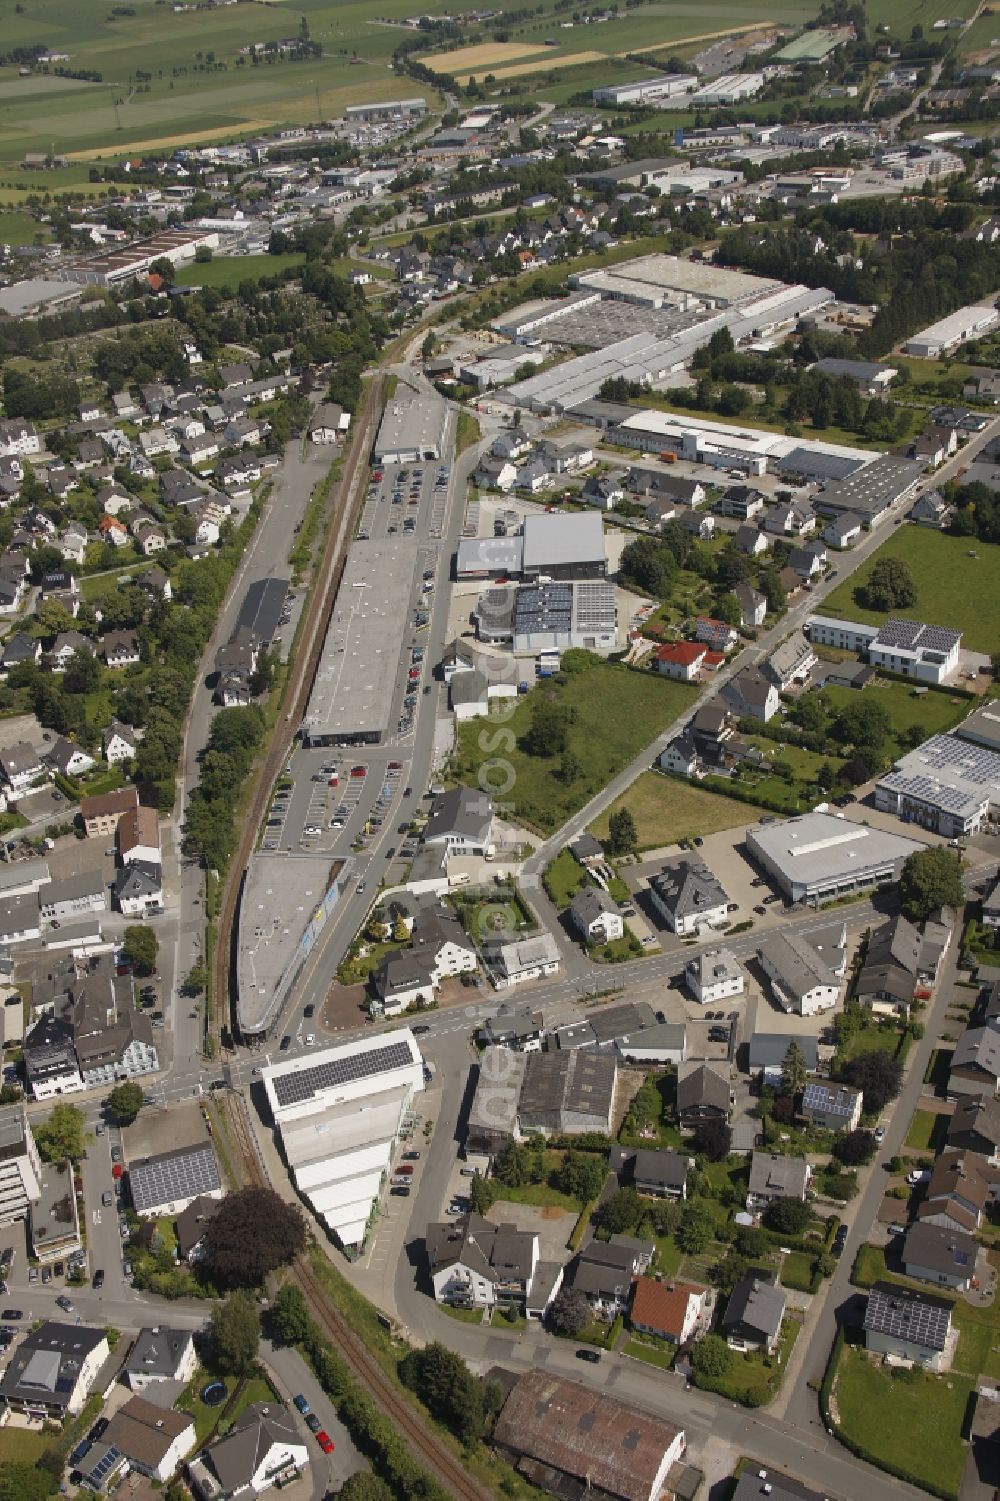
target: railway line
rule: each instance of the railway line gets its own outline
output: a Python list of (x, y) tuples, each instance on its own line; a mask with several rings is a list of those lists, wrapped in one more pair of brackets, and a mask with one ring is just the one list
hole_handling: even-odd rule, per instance
[(210, 1027), (218, 1045), (222, 1041), (223, 1019), (228, 1018), (234, 1036), (236, 1032), (229, 986), (234, 932), (241, 884), (274, 782), (285, 762), (298, 725), (301, 721), (318, 666), (351, 539), (350, 519), (356, 496), (359, 470), (365, 467), (382, 407), (386, 378), (381, 371), (373, 380), (353, 434), (340, 485), (339, 502), (329, 522), (323, 550), (303, 620), (298, 652), (292, 665), (283, 701), (283, 715), (276, 724), (264, 760), (255, 777), (249, 806), (245, 809), (238, 844), (230, 863), (221, 894), (213, 959), (213, 994), (215, 1001)]
[[(338, 1309), (306, 1257), (299, 1257), (291, 1268), (290, 1279), (298, 1286), (316, 1323), (338, 1352), (346, 1358), (355, 1377), (383, 1411), (419, 1462), (456, 1501), (494, 1501), (493, 1494), (467, 1473), (456, 1458), (401, 1393)], [(271, 1186), (244, 1096), (233, 1092), (226, 1095), (225, 1110), (233, 1141), (240, 1153), (239, 1169), (247, 1186)]]

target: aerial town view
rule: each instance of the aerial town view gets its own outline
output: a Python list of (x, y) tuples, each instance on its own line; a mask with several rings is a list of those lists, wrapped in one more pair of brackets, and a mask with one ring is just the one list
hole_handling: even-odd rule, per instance
[(978, 0), (617, 0), (381, 0), (0, 0), (0, 1501), (333, 1501), (996, 1501), (1000, 1496), (1000, 7)]

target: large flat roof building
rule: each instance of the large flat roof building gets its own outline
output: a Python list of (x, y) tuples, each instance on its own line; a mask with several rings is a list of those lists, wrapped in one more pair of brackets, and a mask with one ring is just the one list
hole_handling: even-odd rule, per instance
[(889, 772), (877, 782), (874, 806), (943, 836), (958, 837), (976, 833), (986, 818), (1000, 809), (1000, 751), (952, 734), (935, 736), (900, 758)]
[(219, 244), (218, 231), (200, 231), (189, 226), (182, 228), (164, 228), (151, 237), (88, 259), (66, 269), (63, 275), (72, 282), (108, 287), (145, 274), (155, 260), (165, 258), (176, 264), (193, 260), (199, 247), (217, 249)]
[(400, 387), (387, 403), (380, 425), (373, 452), (375, 463), (408, 463), (428, 459), (439, 459), (444, 451), (449, 409), (440, 397)]
[(916, 842), (876, 828), (822, 812), (811, 812), (796, 818), (755, 827), (746, 832), (747, 849), (791, 901), (827, 901), (897, 879), (906, 857), (924, 847)]
[(399, 669), (400, 646), (405, 636), (418, 553), (413, 538), (400, 536), (379, 541), (357, 541), (350, 547), (303, 724), (304, 739), (313, 746), (377, 744), (385, 739), (392, 721), (393, 696)]
[(883, 455), (828, 487), (814, 498), (816, 510), (833, 516), (846, 511), (855, 514), (870, 528), (884, 519), (893, 505), (910, 494), (922, 478), (923, 470), (920, 461), (898, 458), (892, 455)]
[(592, 511), (574, 514), (536, 514), (526, 516), (523, 527), (522, 571), (526, 579), (576, 579), (603, 578), (607, 572), (607, 560), (602, 517)]
[(913, 356), (934, 359), (968, 339), (977, 338), (1000, 322), (1000, 314), (992, 303), (966, 306), (948, 315), (909, 339), (903, 346), (904, 352)]
[(299, 1190), (344, 1247), (362, 1244), (388, 1169), (404, 1112), (424, 1085), (423, 1061), (410, 1028), (400, 1028), (266, 1068), (263, 1072), (264, 1087), (290, 1171)]

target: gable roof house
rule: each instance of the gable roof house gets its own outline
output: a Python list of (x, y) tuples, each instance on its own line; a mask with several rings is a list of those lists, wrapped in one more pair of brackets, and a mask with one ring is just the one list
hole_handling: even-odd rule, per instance
[(693, 1283), (640, 1276), (633, 1282), (629, 1321), (633, 1330), (660, 1338), (678, 1346), (685, 1344), (707, 1325), (710, 1314), (710, 1294), (706, 1288)]
[(141, 1392), (150, 1386), (169, 1381), (185, 1383), (191, 1379), (197, 1366), (197, 1358), (191, 1331), (161, 1326), (141, 1330), (128, 1356), (123, 1374), (126, 1382), (133, 1392)]
[(162, 1483), (168, 1481), (197, 1442), (194, 1421), (190, 1413), (156, 1405), (136, 1395), (120, 1407), (111, 1417), (102, 1440), (127, 1459), (131, 1468), (153, 1480)]
[(573, 897), (568, 910), (569, 919), (585, 943), (607, 944), (621, 938), (624, 933), (624, 921), (617, 904), (602, 887), (585, 886)]
[(631, 1186), (641, 1195), (664, 1198), (686, 1199), (687, 1179), (690, 1168), (690, 1159), (684, 1154), (666, 1149), (641, 1148), (634, 1151), (615, 1146), (611, 1152), (609, 1167), (617, 1175), (620, 1186)]
[(802, 1102), (802, 1114), (812, 1123), (833, 1131), (851, 1131), (857, 1128), (861, 1118), (863, 1096), (861, 1090), (810, 1079), (805, 1085)]
[(775, 1285), (773, 1272), (769, 1274), (759, 1269), (752, 1269), (734, 1287), (720, 1321), (720, 1331), (732, 1349), (743, 1351), (763, 1349), (772, 1354), (777, 1347), (786, 1305), (785, 1293)]
[(1000, 1024), (981, 1026), (968, 1026), (960, 1036), (953, 1052), (950, 1066), (948, 1088), (951, 1094), (989, 1093), (996, 1094), (1000, 1088)]
[(436, 1301), (465, 1308), (524, 1305), (540, 1258), (537, 1234), (518, 1230), (512, 1223), (496, 1225), (477, 1214), (469, 1213), (460, 1220), (429, 1225), (425, 1237), (425, 1247)]
[(949, 1149), (941, 1153), (935, 1160), (924, 1198), (917, 1210), (917, 1221), (974, 1234), (980, 1227), (987, 1207), (994, 1197), (994, 1190), (999, 1177), (997, 1170), (991, 1170), (985, 1160), (972, 1153)]
[(907, 1016), (915, 1000), (922, 945), (921, 934), (903, 915), (898, 915), (870, 935), (863, 965), (858, 978), (855, 994), (859, 1003), (869, 1006), (876, 1014)]
[(682, 1127), (691, 1129), (704, 1120), (729, 1120), (732, 1100), (728, 1069), (694, 1061), (684, 1060), (678, 1066), (676, 1105), (679, 1121)]
[(817, 654), (800, 630), (787, 637), (770, 655), (764, 665), (764, 671), (772, 677), (780, 692), (785, 692), (795, 684), (807, 682), (812, 671), (818, 661)]
[(863, 1325), (866, 1349), (902, 1361), (912, 1362), (932, 1371), (941, 1371), (951, 1331), (953, 1302), (900, 1284), (878, 1281), (869, 1290)]
[(761, 1210), (780, 1199), (796, 1199), (804, 1202), (811, 1175), (811, 1168), (805, 1158), (772, 1154), (755, 1150), (752, 1154), (750, 1176), (746, 1201), (747, 1210)]
[(973, 1093), (959, 1098), (954, 1111), (947, 1124), (946, 1141), (948, 1147), (973, 1152), (984, 1158), (992, 1166), (1000, 1165), (1000, 1102), (991, 1095)]
[(911, 1226), (905, 1238), (901, 1254), (906, 1276), (963, 1291), (968, 1288), (975, 1273), (978, 1248), (975, 1239), (969, 1234), (918, 1221)]
[(103, 754), (109, 765), (114, 765), (134, 758), (139, 744), (139, 737), (133, 728), (115, 720), (105, 729), (102, 739)]
[(763, 624), (767, 613), (767, 597), (746, 582), (740, 582), (732, 591), (740, 606), (742, 626), (747, 629), (755, 629)]
[(742, 669), (722, 687), (722, 695), (737, 715), (759, 719), (766, 723), (778, 712), (780, 701), (778, 689), (774, 682), (758, 668), (749, 666)]
[(109, 631), (102, 639), (101, 644), (106, 664), (109, 669), (118, 670), (140, 662), (140, 654), (137, 634), (134, 630)]
[(775, 999), (784, 1010), (806, 1016), (810, 1016), (835, 1007), (841, 990), (840, 978), (828, 961), (829, 956), (818, 950), (805, 936), (792, 931), (771, 933), (758, 946), (757, 957), (770, 982)]
[(29, 743), (21, 741), (16, 743), (0, 753), (0, 773), (8, 790), (8, 795), (16, 797), (22, 795), (40, 778), (45, 774), (40, 755)]
[(612, 1317), (624, 1311), (628, 1304), (633, 1278), (647, 1270), (655, 1250), (655, 1243), (615, 1233), (608, 1242), (591, 1240), (579, 1251), (572, 1272), (572, 1287), (582, 1293), (595, 1310)]
[(236, 1501), (240, 1498), (258, 1495), (275, 1485), (295, 1478), (309, 1464), (309, 1451), (295, 1422), (288, 1412), (277, 1403), (252, 1403), (236, 1420), (227, 1434), (199, 1453), (187, 1466), (189, 1478), (201, 1501)]

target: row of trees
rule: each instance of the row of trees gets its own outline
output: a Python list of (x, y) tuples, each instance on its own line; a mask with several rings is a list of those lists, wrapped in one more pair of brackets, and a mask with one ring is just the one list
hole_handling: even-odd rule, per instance
[(213, 719), (206, 745), (201, 755), (199, 780), (188, 802), (183, 841), (183, 853), (198, 858), (205, 867), (221, 871), (225, 869), (236, 842), (235, 813), (242, 788), (266, 733), (267, 724), (263, 710), (257, 705), (223, 708)]

